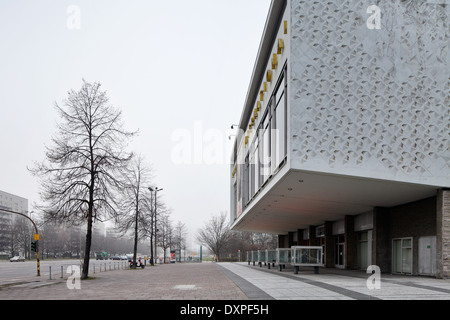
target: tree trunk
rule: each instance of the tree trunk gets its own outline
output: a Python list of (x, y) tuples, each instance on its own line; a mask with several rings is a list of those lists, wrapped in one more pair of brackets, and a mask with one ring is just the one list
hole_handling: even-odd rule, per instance
[(90, 253), (91, 249), (92, 231), (92, 216), (91, 214), (88, 218), (87, 231), (86, 236), (85, 253), (83, 267), (81, 279), (85, 281), (88, 277), (89, 271)]
[(153, 237), (151, 233), (150, 240), (150, 249), (151, 253), (150, 260), (151, 266), (154, 266), (154, 259), (153, 244)]
[(135, 225), (135, 232), (134, 245), (133, 262), (133, 269), (136, 269), (136, 258), (137, 254), (138, 236), (138, 220), (139, 216), (138, 215), (138, 211), (136, 212)]

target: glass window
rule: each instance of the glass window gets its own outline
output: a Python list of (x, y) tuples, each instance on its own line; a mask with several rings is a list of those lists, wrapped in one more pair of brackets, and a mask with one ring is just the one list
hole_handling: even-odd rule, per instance
[(264, 181), (264, 176), (263, 178), (264, 172), (264, 165), (263, 161), (264, 155), (264, 146), (263, 133), (262, 126), (260, 126), (260, 128), (258, 131), (258, 136), (259, 142), (258, 147), (259, 145), (258, 154), (258, 162), (259, 172), (258, 170), (259, 176), (259, 180), (258, 189), (261, 187)]
[(233, 191), (231, 195), (231, 204), (232, 202), (231, 209), (231, 214), (234, 220), (235, 218), (236, 220), (236, 216), (237, 208), (236, 202), (237, 194), (236, 196), (237, 191), (237, 187), (235, 182), (233, 185)]
[(267, 108), (264, 112), (261, 120), (256, 127), (256, 136), (249, 154), (249, 158), (248, 173), (245, 175), (249, 178), (245, 183), (248, 194), (247, 196), (249, 201), (257, 193), (259, 189), (269, 178), (285, 159), (287, 152), (287, 113), (285, 74), (286, 68), (281, 76), (280, 76), (277, 87), (270, 98)]
[(403, 248), (410, 248), (411, 246), (411, 241), (412, 243), (411, 239), (403, 239), (403, 245), (402, 243)]
[(393, 243), (393, 272), (396, 273), (400, 273), (402, 272), (402, 268), (401, 249), (401, 240), (394, 240)]
[(242, 177), (241, 170), (241, 164), (237, 164), (236, 180), (237, 184), (236, 197), (236, 216), (239, 217), (242, 212), (242, 182), (241, 175)]
[(258, 138), (255, 139), (254, 159), (254, 193), (256, 193), (259, 189), (259, 147)]
[(254, 181), (255, 183), (255, 164), (254, 159), (253, 146), (251, 147), (249, 158), (249, 167), (250, 171), (249, 176), (249, 200), (254, 196), (255, 192)]
[(412, 238), (404, 238), (402, 239), (394, 239), (393, 242), (393, 248), (392, 246), (393, 252), (392, 251), (393, 257), (392, 261), (393, 261), (392, 269), (394, 273), (401, 273), (412, 274)]
[(316, 237), (324, 237), (325, 235), (325, 225), (321, 225), (316, 227)]
[(249, 160), (249, 156), (247, 156), (245, 160), (244, 170), (243, 179), (243, 204), (244, 208), (245, 208), (249, 200), (249, 177), (250, 173)]
[(263, 183), (267, 180), (271, 173), (271, 139), (270, 132), (271, 134), (270, 125), (270, 112), (267, 112), (265, 116), (263, 121), (263, 125), (261, 129), (262, 131), (262, 135), (263, 149), (261, 154), (262, 158), (260, 159), (262, 166), (262, 170), (261, 174), (263, 177)]
[(402, 248), (402, 272), (404, 273), (411, 274), (412, 272), (412, 248), (408, 247), (410, 248)]
[(270, 103), (271, 108), (273, 111), (273, 115), (272, 120), (270, 125), (271, 135), (271, 172), (274, 172), (278, 166), (279, 162), (278, 161), (279, 158), (277, 148), (278, 150), (278, 146), (277, 141), (278, 139), (276, 127), (275, 106), (274, 104), (276, 99), (272, 99)]
[[(276, 151), (275, 159), (277, 167), (284, 159), (286, 155), (286, 111), (286, 107), (284, 91), (282, 88), (284, 88), (284, 82), (282, 82), (280, 88), (277, 92), (277, 104), (275, 108), (275, 124), (276, 146), (277, 146)], [(281, 90), (281, 95), (278, 100), (278, 94)]]
[(276, 100), (276, 104), (278, 104), (280, 100), (284, 93), (284, 76), (282, 76), (279, 83), (280, 85), (275, 94)]

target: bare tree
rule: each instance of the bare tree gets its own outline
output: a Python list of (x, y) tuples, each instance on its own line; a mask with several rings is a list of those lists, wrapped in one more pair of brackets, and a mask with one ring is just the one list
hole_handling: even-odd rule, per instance
[(150, 209), (151, 204), (147, 187), (150, 181), (150, 169), (145, 165), (143, 157), (140, 156), (134, 159), (132, 168), (131, 168), (126, 175), (127, 185), (122, 192), (122, 206), (123, 214), (120, 219), (118, 225), (119, 232), (125, 233), (134, 227), (134, 240), (133, 263), (133, 267), (136, 268), (136, 260), (138, 241), (146, 237), (146, 227), (147, 221), (146, 216), (150, 214)]
[(122, 173), (132, 157), (132, 153), (125, 152), (127, 141), (136, 133), (124, 131), (121, 116), (121, 112), (110, 105), (106, 92), (101, 91), (101, 83), (90, 83), (83, 80), (82, 88), (78, 91), (71, 90), (68, 94), (68, 98), (64, 101), (64, 107), (55, 104), (61, 120), (57, 125), (57, 134), (52, 138), (53, 146), (46, 148), (46, 159), (40, 163), (35, 163), (35, 167), (30, 170), (35, 176), (40, 177), (41, 191), (41, 198), (44, 203), (40, 208), (46, 216), (57, 221), (79, 225), (83, 223), (87, 223), (85, 253), (82, 274), (82, 279), (86, 279), (88, 275), (93, 223), (119, 217), (118, 205), (115, 191), (123, 187)]
[(222, 254), (222, 259), (225, 253), (228, 259), (233, 260), (238, 260), (240, 254), (242, 260), (246, 251), (269, 249), (276, 249), (278, 246), (278, 236), (269, 234), (248, 232), (242, 231), (231, 231), (232, 234)]
[(232, 234), (230, 228), (229, 224), (227, 221), (227, 213), (223, 212), (217, 216), (212, 217), (210, 221), (206, 223), (203, 229), (199, 230), (197, 237), (198, 241), (205, 244), (209, 250), (215, 254), (219, 262), (223, 249), (225, 249), (230, 238)]
[(166, 263), (166, 252), (172, 245), (172, 240), (174, 232), (173, 225), (172, 227), (172, 222), (168, 213), (164, 214), (163, 214), (159, 220), (159, 234), (158, 238), (159, 240), (160, 246), (163, 250), (163, 262)]
[(23, 217), (16, 217), (13, 221), (13, 229), (12, 236), (13, 248), (16, 252), (24, 254), (25, 258), (30, 258), (30, 245), (32, 232), (30, 227)]
[(172, 248), (178, 250), (178, 251), (180, 255), (180, 261), (181, 259), (181, 252), (186, 249), (186, 240), (188, 231), (187, 230), (186, 224), (179, 221), (176, 225), (173, 232), (172, 244)]
[(155, 255), (157, 255), (157, 251), (158, 245), (162, 243), (159, 238), (160, 234), (160, 230), (161, 224), (159, 217), (167, 214), (170, 214), (170, 210), (166, 206), (163, 200), (158, 196), (158, 192), (164, 190), (157, 187), (149, 187), (151, 201), (149, 207), (150, 213), (147, 217), (146, 225), (147, 227), (147, 235), (150, 241), (150, 249), (151, 253), (150, 262), (154, 267)]

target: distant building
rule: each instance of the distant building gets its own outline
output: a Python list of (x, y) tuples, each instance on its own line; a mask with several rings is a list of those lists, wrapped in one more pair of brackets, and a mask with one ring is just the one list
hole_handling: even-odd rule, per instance
[(18, 216), (1, 210), (8, 210), (18, 212), (23, 214), (28, 215), (28, 200), (24, 198), (11, 194), (6, 192), (0, 191), (0, 256), (9, 256), (11, 248), (11, 232), (12, 226), (15, 220)]
[(17, 212), (28, 215), (28, 199), (5, 192), (1, 191), (0, 192), (0, 212), (2, 208), (3, 209), (9, 210)]
[(441, 1), (377, 1), (378, 7), (370, 1), (350, 0), (330, 1), (274, 0), (271, 5), (245, 103), (242, 112), (230, 170), (232, 229), (279, 234), (279, 247), (288, 248), (295, 245), (323, 245), (325, 266), (333, 268), (365, 269), (370, 265), (378, 265), (383, 272), (450, 277), (450, 128), (448, 44), (449, 40), (448, 19), (449, 5)]

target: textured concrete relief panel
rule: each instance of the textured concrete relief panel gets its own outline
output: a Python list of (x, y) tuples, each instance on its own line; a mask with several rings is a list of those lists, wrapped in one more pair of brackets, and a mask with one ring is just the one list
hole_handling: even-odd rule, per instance
[[(397, 180), (450, 186), (450, 155), (449, 58), (448, 45), (449, 41), (448, 6), (413, 0), (365, 1), (347, 0), (326, 1), (292, 0), (291, 59), (291, 146), (293, 166), (300, 168), (386, 178)], [(381, 29), (370, 30), (366, 23), (371, 15), (366, 11), (371, 4), (377, 4), (381, 11)]]

